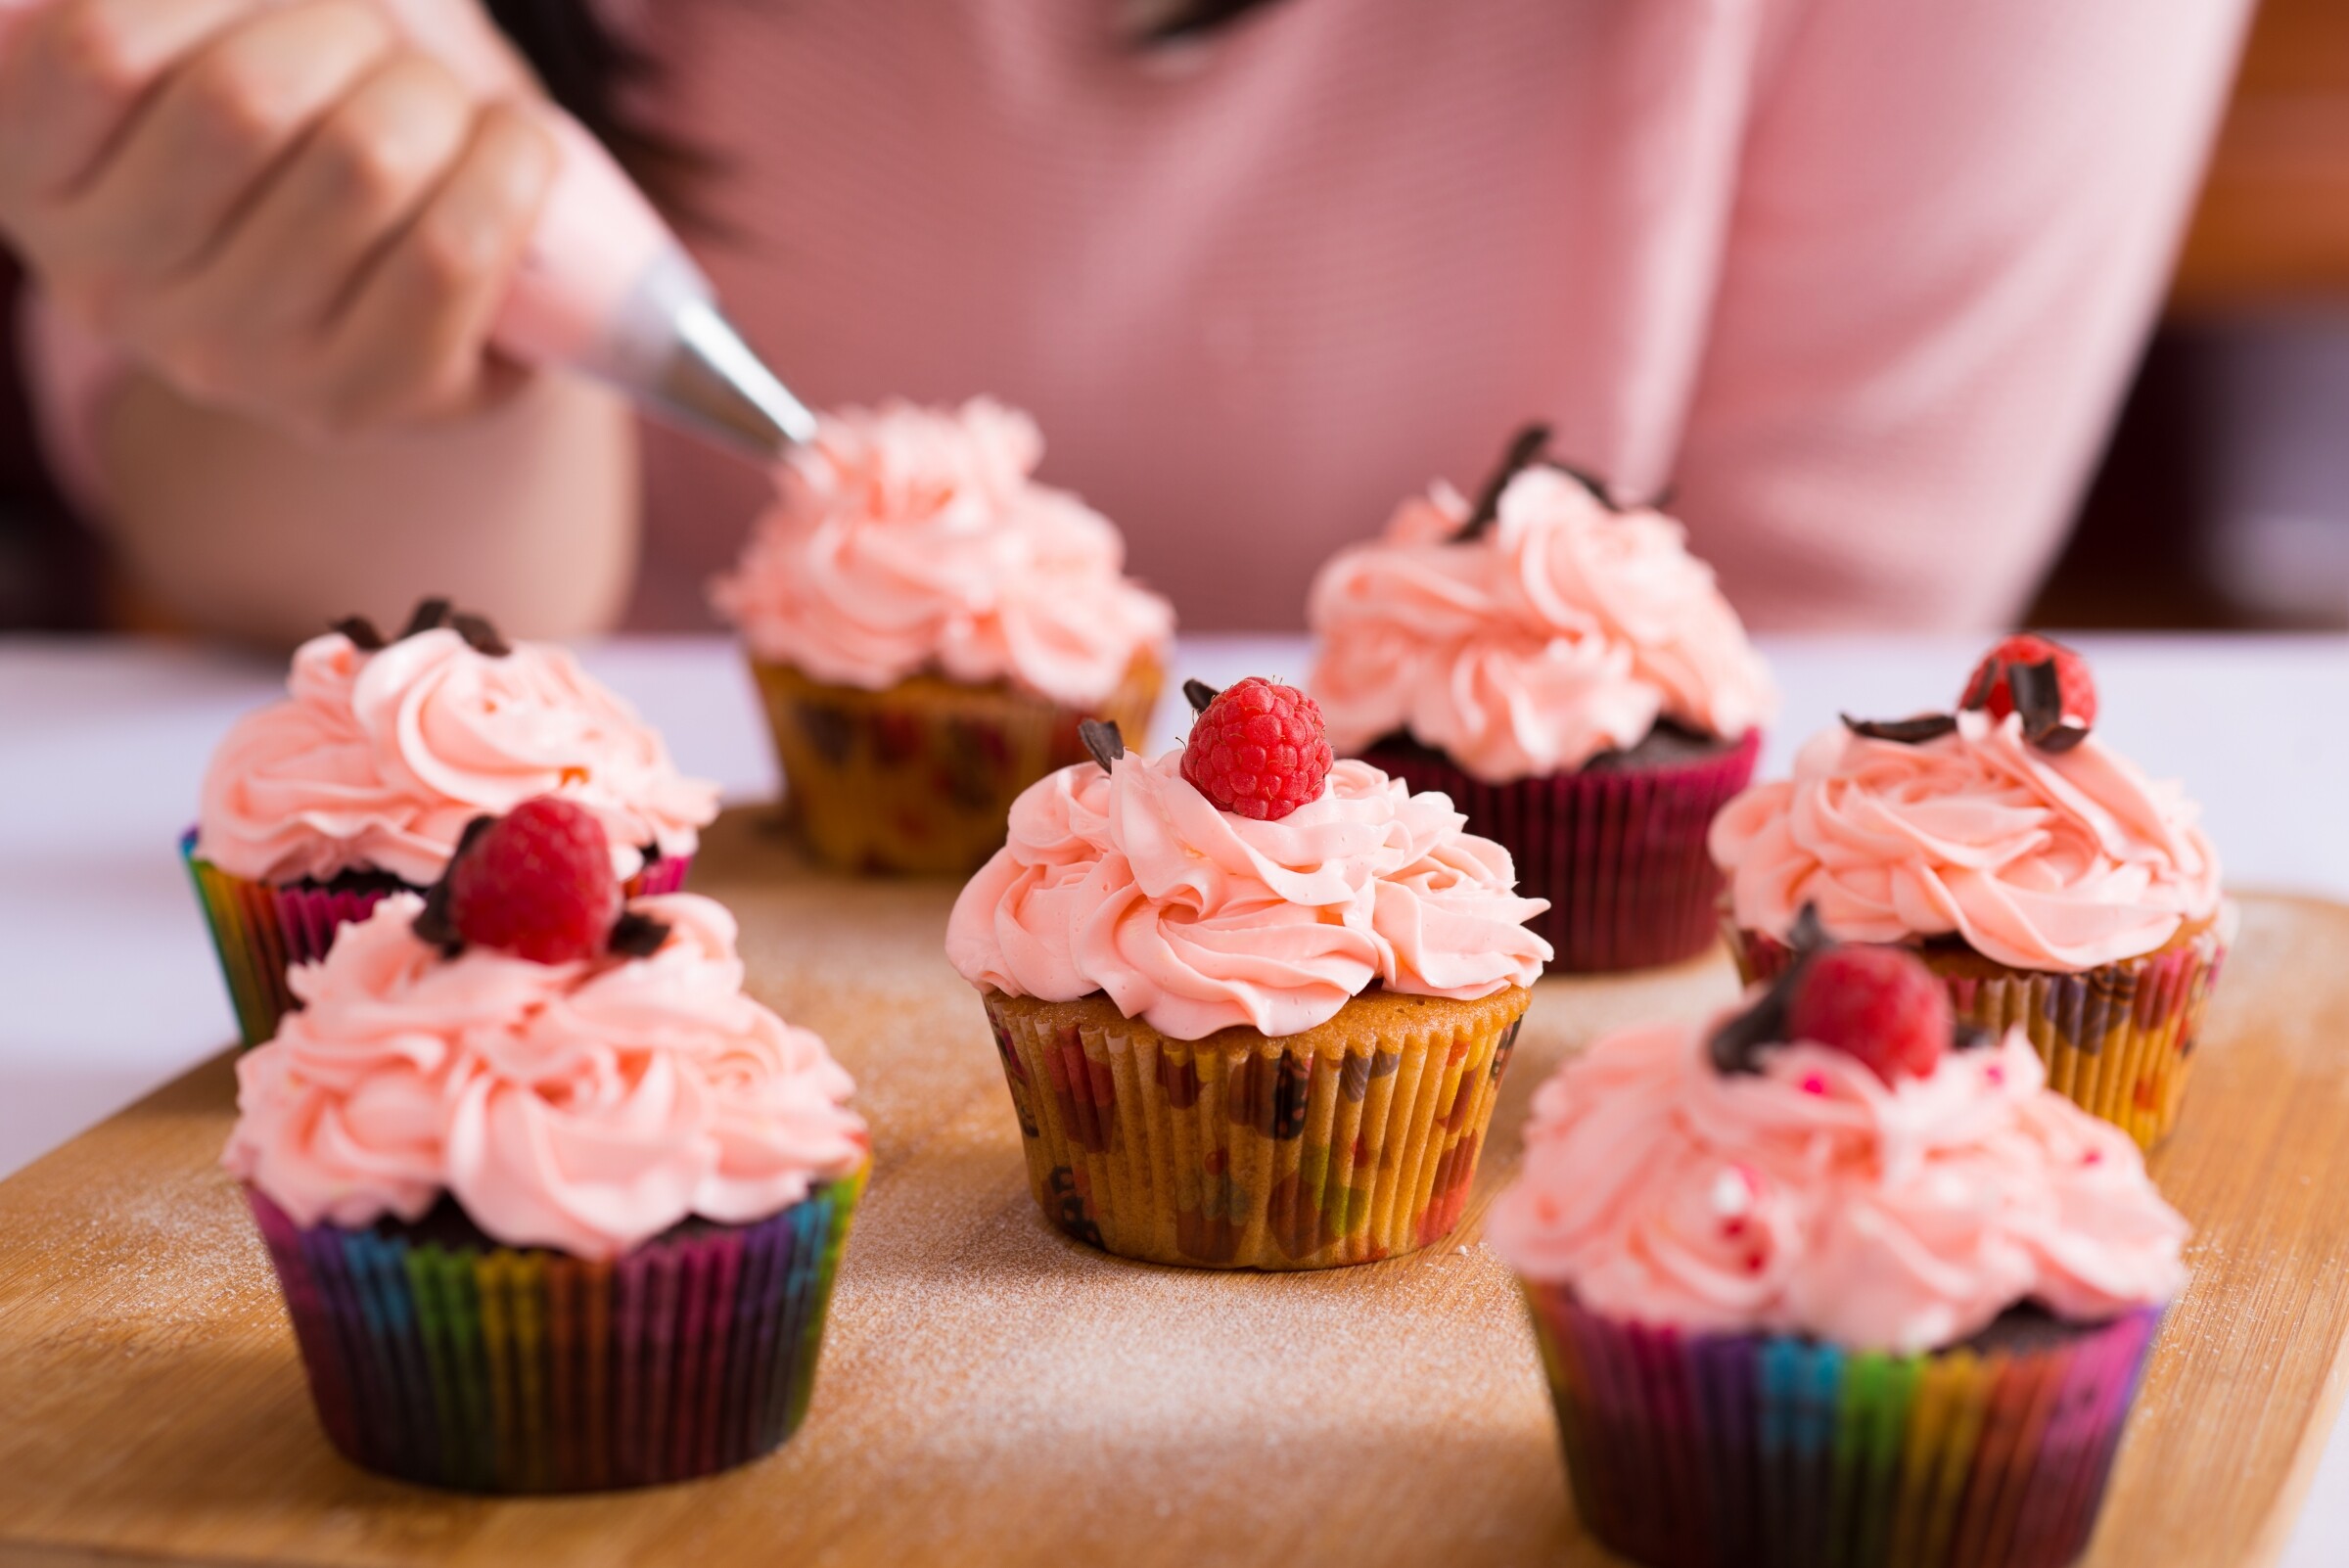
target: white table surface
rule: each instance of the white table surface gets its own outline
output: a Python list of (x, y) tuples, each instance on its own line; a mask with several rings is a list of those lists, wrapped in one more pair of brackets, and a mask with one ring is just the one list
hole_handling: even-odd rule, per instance
[[(224, 991), (176, 852), (209, 750), (235, 717), (282, 690), (283, 665), (167, 642), (0, 637), (0, 1176), (224, 1046), (235, 1033)], [(2349, 769), (2349, 639), (2305, 637), (2078, 638), (2095, 663), (2104, 715), (2098, 732), (2156, 775), (2188, 780), (2235, 888), (2299, 891), (2349, 900), (2349, 813), (2339, 809)], [(730, 803), (772, 798), (777, 778), (750, 683), (730, 646), (716, 638), (616, 639), (582, 649), (586, 665), (663, 728), (682, 768), (720, 781)], [(1977, 638), (1763, 638), (1787, 699), (1762, 765), (1766, 775), (1782, 770), (1794, 742), (1845, 712), (1890, 717), (1951, 705), (1981, 646)], [(2349, 1561), (2349, 1420), (2335, 1429), (2284, 1562), (2291, 1568), (2336, 1568)], [(1219, 685), (1247, 673), (1300, 677), (1308, 657), (1302, 637), (1199, 637), (1185, 641), (1175, 669)], [(1157, 733), (1177, 733), (1173, 694)]]

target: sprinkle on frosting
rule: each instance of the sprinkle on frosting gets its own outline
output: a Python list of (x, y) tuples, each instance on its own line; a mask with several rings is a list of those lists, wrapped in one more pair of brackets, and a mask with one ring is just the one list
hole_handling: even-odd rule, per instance
[(1520, 1177), (1497, 1199), (1487, 1226), (1494, 1249), (1526, 1278), (1568, 1285), (1594, 1313), (1689, 1332), (1801, 1332), (1850, 1349), (1914, 1353), (1946, 1346), (1982, 1329), (2007, 1308), (2030, 1301), (2068, 1320), (2098, 1320), (2170, 1299), (2183, 1287), (2186, 1222), (2159, 1197), (2128, 1136), (2045, 1088), (2044, 1068), (2019, 1028), (1989, 1047), (1945, 1055), (1930, 1075), (1890, 1084), (1854, 1055), (1800, 1041), (1761, 1050), (1755, 1074), (1722, 1075), (1708, 1056), (1708, 1028), (1674, 1023), (1607, 1037), (1537, 1090)]
[(1109, 696), (1140, 654), (1163, 655), (1174, 625), (1168, 602), (1123, 576), (1124, 543), (1110, 523), (1071, 494), (1033, 480), (1043, 442), (1029, 416), (978, 397), (951, 411), (897, 403), (826, 416), (814, 443), (795, 451), (779, 472), (779, 500), (759, 522), (736, 569), (712, 584), (713, 601), (759, 658), (792, 666), (818, 680), (877, 690), (923, 671), (973, 684), (1006, 679), (1063, 705), (1082, 706)]
[(744, 994), (733, 919), (718, 903), (691, 894), (637, 899), (630, 912), (671, 928), (668, 941), (646, 957), (546, 965), (479, 947), (450, 959), (410, 933), (422, 900), (400, 893), (342, 934), (324, 961), (295, 967), (289, 979), (303, 1007), (287, 1014), (276, 1038), (239, 1059), (239, 1117), (222, 1161), (300, 1222), (364, 1226), (388, 1215), (414, 1222), (447, 1192), (481, 1229), (507, 1246), (550, 1246), (586, 1259), (610, 1259), (694, 1216), (729, 1224), (755, 1222), (802, 1200), (814, 1182), (847, 1175), (866, 1157), (864, 1125), (844, 1105), (853, 1085), (820, 1041)]
[(620, 878), (634, 877), (647, 855), (689, 855), (718, 807), (716, 786), (678, 774), (660, 737), (624, 701), (586, 675), (566, 649), (539, 643), (470, 642), (443, 601), (427, 601), (402, 637), (370, 651), (371, 626), (349, 625), (305, 643), (294, 656), (287, 698), (240, 719), (215, 752), (203, 784), (197, 853), (230, 875), (279, 884), (354, 870), (384, 871), (422, 888), (438, 879), (468, 823), (538, 795), (554, 794), (591, 810), (604, 824)]
[(1493, 529), (1460, 540), (1470, 508), (1444, 485), (1400, 507), (1380, 540), (1343, 550), (1321, 569), (1308, 612), (1322, 647), (1308, 688), (1321, 705), (1333, 746), (1352, 754), (1397, 732), (1443, 753), (1478, 779), (1496, 783), (1576, 769), (1600, 753), (1635, 746), (1664, 718), (1727, 741), (1739, 738), (1774, 714), (1775, 689), (1707, 567), (1688, 553), (1681, 526), (1647, 506), (1614, 512), (1584, 483), (1549, 465), (1517, 472), (1499, 492)]
[(1067, 1001), (1101, 992), (1124, 1013), (1176, 1038), (1197, 1038), (1231, 1026), (1279, 1037), (1319, 1026), (1367, 988), (1467, 999), (1535, 981), (1551, 949), (1521, 924), (1547, 904), (1515, 896), (1512, 860), (1498, 846), (1463, 831), (1464, 819), (1440, 793), (1416, 794), (1362, 761), (1338, 761), (1321, 796), (1276, 821), (1254, 820), (1221, 810), (1181, 776), (1179, 747), (1153, 761), (1128, 752), (1107, 773), (1090, 762), (1056, 771), (1022, 793), (1010, 812), (1008, 842), (961, 892), (948, 924), (946, 955), (970, 983), (1013, 994)]
[(1711, 853), (1729, 877), (1733, 919), (1741, 926), (1783, 941), (1800, 907), (1814, 901), (1827, 932), (1841, 941), (1891, 942), (1954, 935), (1996, 962), (2026, 969), (2077, 972), (2155, 951), (2187, 925), (2211, 919), (2220, 907), (2219, 863), (2179, 785), (2150, 783), (2136, 766), (2092, 738), (2054, 753), (2027, 741), (2021, 713), (1995, 723), (1984, 711), (1965, 711), (1948, 732), (1916, 744), (1885, 740), (1836, 727), (1814, 737), (1798, 755), (1791, 779), (1754, 786), (1726, 807), (1711, 828)]

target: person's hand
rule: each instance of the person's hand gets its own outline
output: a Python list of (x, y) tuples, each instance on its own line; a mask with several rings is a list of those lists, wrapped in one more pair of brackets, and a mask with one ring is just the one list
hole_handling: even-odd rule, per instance
[(478, 99), (448, 69), (414, 49), (374, 0), (59, 0), (23, 21), (0, 48), (0, 227), (61, 311), (135, 356), (187, 396), (310, 432), (343, 433), (455, 414), (475, 405), (501, 371), (484, 346), (556, 164), (556, 148), (525, 107)]

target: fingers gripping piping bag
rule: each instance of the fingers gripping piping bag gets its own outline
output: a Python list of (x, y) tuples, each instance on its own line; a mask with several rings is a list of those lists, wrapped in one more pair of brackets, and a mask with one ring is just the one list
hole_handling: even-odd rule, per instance
[[(522, 363), (575, 370), (616, 388), (655, 414), (766, 461), (814, 435), (815, 417), (760, 360), (716, 308), (712, 286), (645, 198), (592, 134), (555, 105), (539, 103), (536, 112), (558, 147), (560, 161), (514, 282), (492, 327), (497, 349)], [(521, 85), (511, 57), (482, 11), (464, 0), (378, 0), (413, 42), (441, 61), (483, 101), (514, 97)], [(52, 0), (0, 0), (0, 53), (15, 31)]]

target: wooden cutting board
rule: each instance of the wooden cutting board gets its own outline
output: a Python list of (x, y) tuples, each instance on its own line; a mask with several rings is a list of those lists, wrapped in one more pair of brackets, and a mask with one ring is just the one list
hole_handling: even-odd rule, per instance
[[(1465, 1228), (1443, 1248), (1375, 1266), (1297, 1276), (1222, 1275), (1130, 1265), (1081, 1249), (1044, 1226), (1027, 1191), (1017, 1130), (978, 1003), (939, 954), (950, 887), (818, 878), (738, 812), (714, 831), (693, 884), (737, 908), (754, 990), (791, 1018), (820, 1030), (855, 1075), (875, 1132), (876, 1170), (847, 1254), (811, 1414), (781, 1453), (725, 1477), (640, 1493), (512, 1500), (454, 1497), (373, 1478), (339, 1459), (315, 1427), (273, 1277), (236, 1193), (213, 1164), (231, 1119), (229, 1059), (211, 1061), (0, 1185), (0, 1562), (77, 1563), (126, 1558), (221, 1563), (1605, 1563), (1573, 1520), (1533, 1343), (1508, 1275), (1476, 1238), (1485, 1201), (1518, 1162), (1517, 1130), (1533, 1086), (1591, 1033), (1645, 1013), (1703, 1010), (1731, 993), (1724, 959), (1620, 981), (1543, 983), (1509, 1076)], [(2242, 940), (2220, 988), (2182, 1130), (2154, 1161), (2164, 1187), (2198, 1225), (2192, 1285), (2166, 1324), (2090, 1560), (2113, 1566), (2265, 1563), (2280, 1549), (2340, 1398), (2349, 1299), (2349, 908), (2249, 897)]]

